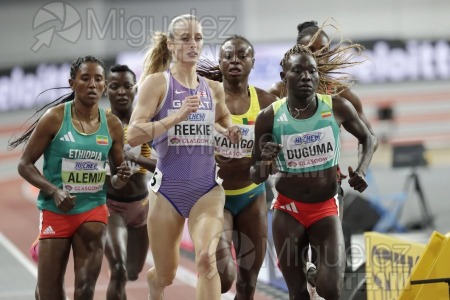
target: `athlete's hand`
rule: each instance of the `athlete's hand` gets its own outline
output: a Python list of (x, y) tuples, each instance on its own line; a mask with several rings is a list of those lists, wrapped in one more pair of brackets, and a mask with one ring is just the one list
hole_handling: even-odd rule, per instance
[(240, 128), (237, 126), (231, 126), (222, 133), (225, 136), (230, 140), (232, 144), (236, 144), (240, 142), (242, 139), (242, 134)]
[(140, 168), (140, 166), (138, 162), (140, 155), (135, 155), (137, 154), (130, 151), (124, 151), (124, 161), (129, 168), (130, 173), (133, 174), (137, 172)]
[(274, 160), (275, 160), (282, 148), (281, 144), (274, 143), (272, 142), (268, 142), (264, 144), (261, 155), (261, 159), (263, 164), (267, 165), (271, 165)]
[(130, 168), (127, 164), (125, 160), (121, 165), (116, 168), (117, 172), (116, 174), (120, 181), (124, 182), (128, 182), (129, 178), (130, 180), (131, 173)]
[(184, 99), (182, 104), (178, 112), (178, 118), (179, 122), (186, 120), (190, 113), (196, 112), (198, 110), (200, 103), (200, 96), (198, 95), (194, 95), (192, 96), (188, 96)]
[(58, 189), (52, 195), (53, 198), (57, 207), (65, 213), (69, 211), (75, 207), (75, 202), (76, 196), (70, 194), (69, 192)]
[(130, 167), (128, 166), (127, 161), (123, 161), (121, 165), (116, 168), (116, 174), (111, 178), (111, 182), (112, 186), (116, 189), (120, 189), (124, 187), (128, 182), (132, 174), (131, 170), (130, 172)]
[(351, 187), (360, 192), (362, 192), (366, 189), (368, 185), (364, 178), (365, 177), (358, 172), (353, 170), (351, 166), (349, 166), (348, 169), (349, 174), (349, 178), (348, 182)]

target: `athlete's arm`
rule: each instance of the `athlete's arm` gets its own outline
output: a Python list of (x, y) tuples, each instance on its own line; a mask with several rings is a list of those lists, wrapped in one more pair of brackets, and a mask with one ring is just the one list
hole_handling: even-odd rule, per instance
[(163, 73), (156, 73), (148, 76), (144, 81), (139, 89), (139, 94), (137, 103), (133, 111), (128, 128), (127, 136), (127, 140), (130, 146), (134, 147), (150, 141), (166, 132), (176, 124), (182, 121), (182, 109), (186, 109), (185, 100), (179, 113), (171, 115), (161, 120), (153, 122), (148, 121), (156, 114), (156, 111), (164, 96), (167, 84)]
[(21, 176), (31, 184), (50, 195), (55, 192), (58, 188), (51, 184), (41, 173), (35, 166), (36, 161), (41, 157), (61, 126), (63, 120), (64, 110), (64, 104), (50, 109), (45, 113), (42, 116), (38, 122), (37, 125), (26, 144), (18, 165), (18, 171)]
[(139, 155), (135, 157), (126, 157), (126, 159), (131, 161), (131, 162), (135, 163), (151, 172), (154, 172), (156, 168), (156, 160), (154, 159), (148, 158), (142, 155)]
[(254, 183), (258, 184), (266, 180), (271, 173), (272, 165), (273, 160), (281, 149), (281, 146), (273, 142), (272, 131), (273, 126), (274, 112), (272, 106), (269, 106), (261, 111), (255, 122), (255, 142), (252, 155), (252, 165), (250, 169), (250, 177)]
[(369, 130), (359, 117), (353, 105), (347, 100), (341, 97), (333, 97), (333, 112), (338, 122), (342, 124), (347, 131), (357, 138), (362, 147), (362, 152), (358, 159), (358, 165), (354, 172), (349, 169), (351, 179), (349, 180), (350, 185), (361, 192), (367, 187), (367, 184), (351, 183), (357, 180), (356, 179), (352, 180), (356, 175), (361, 175), (361, 178), (365, 176), (373, 155), (375, 149), (375, 145)]
[(241, 133), (239, 127), (233, 125), (231, 119), (231, 115), (226, 105), (225, 100), (225, 94), (222, 86), (220, 82), (213, 81), (211, 80), (207, 80), (209, 86), (214, 100), (215, 110), (215, 124), (214, 124), (216, 131), (228, 137), (232, 143), (238, 143), (241, 139)]
[(223, 133), (228, 128), (233, 125), (231, 121), (231, 115), (225, 103), (225, 96), (223, 88), (220, 82), (213, 81), (211, 80), (207, 80), (209, 86), (211, 91), (214, 102), (215, 108), (215, 127), (218, 132)]
[(255, 87), (255, 89), (257, 93), (260, 106), (261, 110), (269, 106), (274, 102), (278, 100), (278, 97), (275, 95), (267, 92), (259, 88)]
[(276, 96), (276, 97), (281, 98), (285, 95), (282, 95), (282, 85), (283, 85), (282, 81), (280, 81), (275, 83), (266, 91), (269, 93)]
[(111, 148), (109, 152), (109, 160), (111, 176), (111, 184), (115, 189), (119, 189), (123, 187), (127, 184), (131, 174), (129, 167), (126, 164), (124, 160), (123, 149), (123, 140), (124, 142), (123, 129), (122, 124), (118, 117), (112, 114), (106, 114), (109, 132), (112, 139), (112, 144)]
[(372, 127), (364, 112), (361, 99), (351, 90), (348, 88), (344, 90), (338, 95), (348, 100), (354, 107), (359, 117), (369, 130), (372, 136), (373, 141), (375, 145), (375, 150), (377, 149), (378, 145), (378, 139), (374, 132)]
[(28, 182), (53, 198), (58, 208), (65, 212), (71, 210), (75, 205), (74, 201), (76, 197), (71, 195), (55, 186), (47, 180), (37, 168), (35, 165), (36, 161), (41, 157), (62, 125), (64, 113), (64, 103), (48, 110), (46, 113), (44, 113), (38, 122), (36, 127), (31, 135), (29, 140), (24, 149), (18, 165), (18, 172)]

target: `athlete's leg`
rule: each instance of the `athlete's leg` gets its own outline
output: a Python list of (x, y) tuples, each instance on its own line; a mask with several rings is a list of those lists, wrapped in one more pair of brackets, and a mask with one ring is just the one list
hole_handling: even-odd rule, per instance
[(34, 242), (31, 244), (30, 249), (30, 255), (33, 261), (37, 263), (38, 262), (39, 244), (39, 238), (40, 236), (38, 235)]
[(328, 300), (339, 299), (343, 281), (343, 275), (345, 264), (345, 247), (341, 223), (338, 216), (328, 216), (311, 225), (309, 229), (311, 246), (317, 249), (318, 256), (317, 261), (318, 266), (316, 276), (316, 286), (318, 294)]
[(266, 195), (265, 192), (259, 195), (256, 200), (251, 203), (235, 217), (235, 231), (238, 233), (235, 237), (234, 244), (236, 249), (238, 265), (238, 275), (236, 283), (237, 299), (253, 299), (256, 287), (257, 278), (265, 256), (267, 241), (267, 214)]
[(128, 238), (127, 251), (128, 255), (127, 262), (127, 270), (128, 280), (133, 281), (137, 280), (139, 275), (143, 268), (145, 263), (148, 251), (149, 245), (148, 238), (147, 225), (144, 226), (128, 228)]
[(232, 246), (233, 224), (233, 217), (230, 211), (224, 208), (224, 220), (223, 231), (220, 240), (218, 244), (216, 255), (217, 263), (217, 267), (220, 278), (221, 286), (221, 293), (225, 293), (229, 291), (233, 284), (236, 274), (236, 267), (235, 262), (232, 255)]
[(43, 300), (65, 300), (64, 281), (64, 277), (70, 253), (71, 241), (69, 238), (59, 238), (55, 239), (43, 239), (39, 241), (39, 248), (38, 271), (36, 294), (36, 299)]
[(149, 287), (149, 300), (158, 300), (162, 299), (162, 295), (165, 287), (171, 285), (175, 277), (179, 261), (179, 248), (185, 219), (179, 214), (168, 200), (158, 192), (157, 196), (154, 192), (150, 191), (149, 198), (149, 210), (147, 227), (151, 250), (154, 260), (154, 266), (147, 272), (147, 280)]
[(93, 221), (84, 223), (78, 227), (72, 239), (75, 274), (75, 285), (74, 300), (86, 300), (93, 299), (95, 287), (101, 268), (102, 261), (104, 253), (104, 249), (106, 238), (107, 224), (97, 221)]
[(190, 234), (194, 244), (196, 252), (195, 259), (199, 276), (196, 291), (196, 299), (201, 299), (216, 300), (220, 299), (220, 279), (217, 273), (216, 256), (217, 247), (223, 227), (223, 216), (225, 196), (222, 186), (217, 186), (199, 199), (190, 211), (188, 223)]
[[(310, 261), (307, 265), (306, 269), (308, 282), (314, 287), (316, 286), (315, 278), (317, 270), (317, 255), (315, 247), (311, 247), (311, 257)], [(338, 197), (339, 213), (339, 217), (342, 223), (343, 218), (344, 204), (343, 200), (344, 194), (341, 184), (339, 184), (338, 187)]]
[(307, 251), (309, 243), (305, 227), (294, 218), (286, 212), (275, 209), (273, 215), (272, 229), (274, 242), (279, 262), (279, 266), (281, 270), (289, 291), (289, 296), (291, 300), (304, 299), (310, 299), (306, 284), (306, 280), (304, 255), (304, 251)]
[(342, 187), (340, 183), (338, 186), (338, 194), (339, 212), (339, 217), (342, 223), (344, 211), (344, 189), (343, 191)]
[(108, 218), (108, 226), (105, 250), (105, 255), (109, 263), (110, 275), (110, 279), (107, 290), (107, 300), (120, 299), (126, 299), (125, 288), (127, 277), (126, 263), (127, 259), (127, 244), (128, 234), (125, 222), (122, 216), (115, 212), (110, 212), (110, 216)]

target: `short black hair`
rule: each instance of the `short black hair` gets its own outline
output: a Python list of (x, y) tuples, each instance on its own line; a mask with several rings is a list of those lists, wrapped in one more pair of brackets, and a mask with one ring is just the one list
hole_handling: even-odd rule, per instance
[(116, 65), (111, 66), (109, 70), (109, 74), (113, 73), (122, 72), (131, 72), (129, 73), (133, 75), (132, 76), (135, 84), (136, 82), (136, 74), (127, 66), (129, 65), (114, 64)]

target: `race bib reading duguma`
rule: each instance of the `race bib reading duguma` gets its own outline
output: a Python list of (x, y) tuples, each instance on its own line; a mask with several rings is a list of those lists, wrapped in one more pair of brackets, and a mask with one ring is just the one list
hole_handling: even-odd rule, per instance
[(283, 152), (287, 167), (295, 169), (317, 166), (325, 164), (328, 162), (333, 160), (335, 156), (335, 145), (336, 145), (331, 126), (316, 130), (302, 134), (282, 135), (283, 145), (285, 145)]

